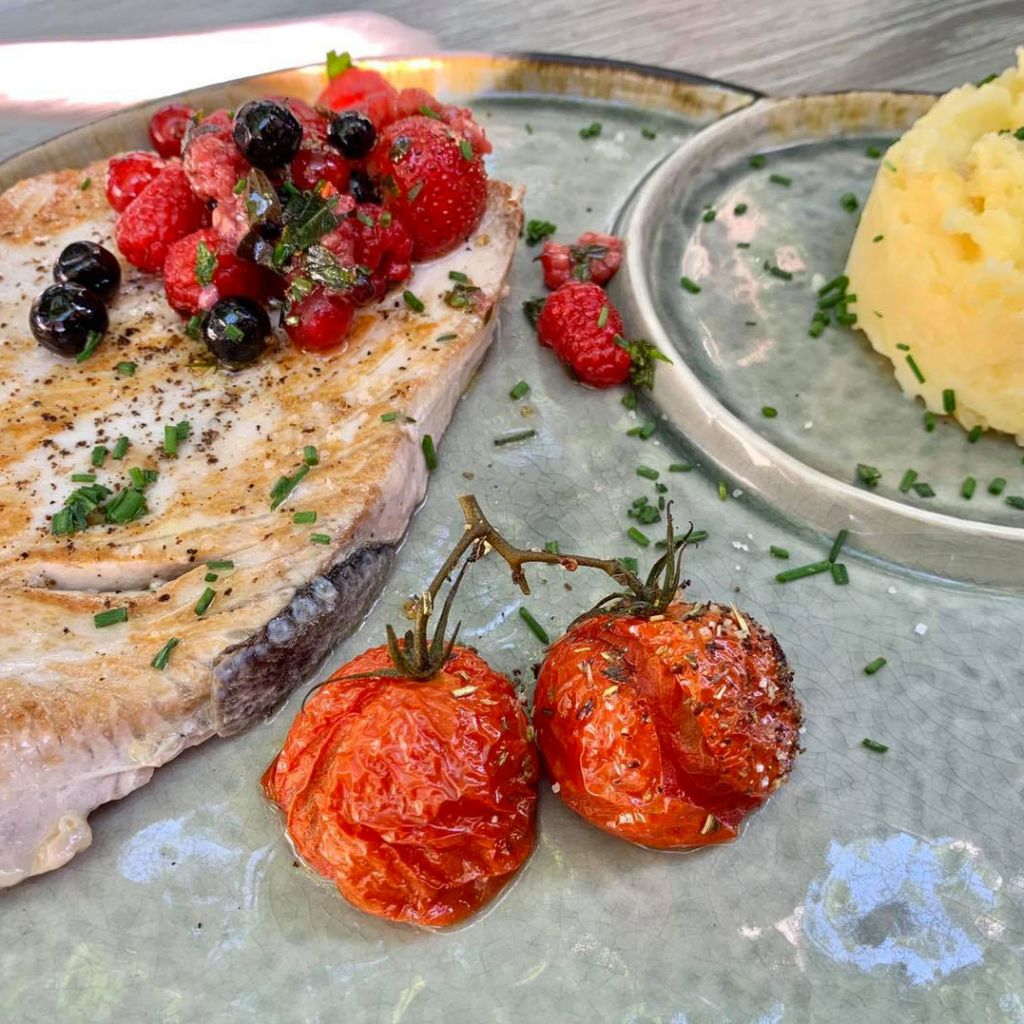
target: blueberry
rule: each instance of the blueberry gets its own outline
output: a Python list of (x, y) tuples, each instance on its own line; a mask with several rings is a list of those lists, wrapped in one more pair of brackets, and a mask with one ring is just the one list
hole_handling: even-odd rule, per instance
[(245, 297), (223, 298), (214, 305), (205, 319), (203, 330), (208, 349), (221, 361), (231, 365), (240, 366), (254, 362), (265, 350), (271, 329), (267, 313), (257, 302)]
[(336, 115), (331, 119), (328, 130), (328, 141), (345, 157), (352, 160), (361, 159), (369, 154), (376, 141), (376, 131), (371, 121), (364, 115), (356, 111), (346, 111)]
[(358, 203), (368, 203), (381, 204), (383, 200), (382, 194), (377, 184), (367, 175), (360, 171), (353, 171), (350, 177), (349, 188), (351, 193)]
[(88, 289), (108, 303), (117, 292), (121, 279), (121, 269), (117, 259), (109, 250), (91, 241), (76, 241), (65, 247), (56, 261), (53, 272), (54, 280), (61, 284), (76, 284)]
[(291, 161), (298, 149), (303, 135), (302, 126), (289, 109), (283, 105), (264, 100), (256, 100), (245, 104), (234, 114), (233, 137), (240, 150), (255, 167), (270, 170), (282, 167)]
[(32, 334), (41, 345), (60, 356), (76, 357), (85, 349), (90, 335), (95, 332), (103, 335), (108, 325), (107, 310), (99, 296), (78, 284), (62, 283), (49, 286), (37, 298), (31, 308), (29, 323)]

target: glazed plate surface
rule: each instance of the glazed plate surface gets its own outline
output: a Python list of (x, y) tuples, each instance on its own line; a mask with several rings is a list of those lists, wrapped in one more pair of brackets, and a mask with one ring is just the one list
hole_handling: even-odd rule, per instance
[[(628, 847), (584, 825), (543, 786), (538, 849), (514, 884), (487, 912), (461, 928), (433, 935), (364, 917), (298, 866), (257, 783), (300, 705), (301, 689), (270, 724), (182, 755), (136, 795), (94, 814), (96, 843), (68, 867), (0, 894), (0, 1021), (353, 1021), (440, 1024), (525, 1021), (774, 1024), (814, 1021), (1024, 1022), (1024, 869), (1021, 588), (1010, 567), (1020, 548), (1016, 522), (993, 500), (962, 507), (952, 487), (969, 465), (990, 466), (1024, 487), (1019, 451), (995, 437), (970, 450), (954, 425), (924, 436), (918, 408), (902, 399), (886, 364), (852, 331), (808, 339), (813, 273), (838, 273), (855, 223), (837, 199), (851, 189), (863, 201), (874, 169), (864, 146), (896, 135), (926, 98), (864, 99), (851, 121), (841, 101), (820, 102), (809, 133), (804, 106), (781, 126), (753, 94), (656, 71), (586, 61), (465, 55), (382, 62), (390, 75), (473, 105), (493, 142), (492, 175), (527, 186), (526, 216), (556, 222), (560, 240), (619, 224), (643, 238), (615, 288), (631, 331), (659, 333), (674, 364), (663, 368), (654, 401), (630, 412), (617, 392), (582, 391), (536, 343), (519, 304), (541, 290), (535, 249), (520, 247), (497, 341), (444, 439), (438, 467), (380, 603), (323, 672), (380, 640), (385, 622), (402, 623), (402, 602), (428, 579), (462, 528), (455, 495), (474, 492), (497, 525), (520, 542), (652, 559), (626, 536), (630, 502), (655, 490), (635, 467), (656, 468), (679, 515), (710, 535), (687, 555), (692, 597), (733, 601), (775, 631), (793, 664), (808, 720), (794, 778), (748, 825), (738, 843), (681, 856)], [(523, 600), (497, 564), (481, 566), (463, 589), (464, 636), (501, 669), (530, 679), (543, 650), (517, 614)], [(143, 144), (148, 108), (120, 113), (0, 165), (0, 184)], [(607, 589), (600, 578), (534, 570), (528, 607), (553, 636)], [(316, 94), (319, 67), (204, 89), (189, 99), (209, 108), (268, 93)], [(778, 570), (823, 558), (838, 527), (849, 526), (846, 587), (825, 574), (785, 585), (774, 581)], [(938, 494), (932, 505), (900, 495), (892, 481), (907, 465), (927, 470)], [(851, 458), (884, 470), (878, 494), (863, 495), (852, 487)], [(794, 184), (780, 190), (746, 163), (755, 148)], [(791, 282), (765, 274), (763, 260), (802, 266)], [(497, 447), (493, 439), (529, 426), (536, 437)], [(682, 272), (703, 282), (697, 296), (678, 289)], [(890, 745), (884, 756), (863, 748), (864, 736)], [(869, 678), (862, 666), (881, 655), (889, 664)], [(656, 429), (647, 440), (626, 432), (649, 421)], [(507, 393), (521, 379), (531, 392), (516, 402)], [(600, 136), (582, 140), (578, 129), (598, 121)], [(789, 549), (788, 563), (770, 557), (769, 544)], [(948, 557), (966, 549), (979, 562)]]

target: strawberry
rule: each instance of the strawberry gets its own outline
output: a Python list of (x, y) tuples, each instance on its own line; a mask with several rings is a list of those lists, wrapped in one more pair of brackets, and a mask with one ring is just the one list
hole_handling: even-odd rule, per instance
[(355, 109), (356, 104), (370, 95), (385, 94), (393, 94), (397, 91), (381, 74), (372, 70), (352, 66), (334, 77), (320, 95), (317, 101), (317, 106), (323, 106), (336, 111)]
[(155, 272), (161, 270), (170, 245), (208, 223), (208, 212), (205, 204), (192, 190), (181, 164), (175, 161), (163, 169), (126, 208), (118, 220), (115, 233), (118, 246), (126, 259), (141, 270)]
[(181, 156), (182, 142), (191, 121), (199, 115), (193, 107), (177, 104), (171, 104), (158, 109), (150, 119), (148, 134), (153, 147), (161, 157), (168, 158)]
[(238, 257), (232, 245), (221, 237), (213, 228), (203, 228), (177, 241), (169, 247), (163, 267), (165, 293), (169, 304), (182, 314), (191, 315), (210, 308), (221, 298), (248, 297), (260, 303), (266, 300), (275, 282), (272, 273), (256, 264)]
[(146, 151), (137, 151), (114, 156), (108, 161), (105, 188), (106, 197), (112, 208), (119, 213), (125, 210), (134, 198), (158, 175), (165, 165), (165, 161), (156, 154)]
[(590, 232), (585, 232), (571, 245), (550, 242), (546, 242), (539, 258), (543, 269), (545, 285), (553, 291), (571, 279), (579, 281), (591, 281), (599, 285), (605, 285), (619, 268), (622, 258), (622, 242), (614, 236)]
[(630, 353), (615, 341), (624, 333), (621, 317), (602, 288), (592, 283), (570, 282), (561, 286), (546, 300), (537, 320), (538, 335), (541, 342), (552, 347), (559, 359), (569, 364), (582, 382), (598, 387), (608, 387), (623, 383), (629, 378), (631, 365)]
[(474, 152), (470, 143), (442, 122), (422, 115), (400, 119), (383, 130), (368, 160), (369, 171), (382, 180), (386, 206), (406, 225), (414, 240), (414, 259), (423, 261), (444, 255), (466, 240), (479, 223), (487, 202), (487, 178), (481, 158)]

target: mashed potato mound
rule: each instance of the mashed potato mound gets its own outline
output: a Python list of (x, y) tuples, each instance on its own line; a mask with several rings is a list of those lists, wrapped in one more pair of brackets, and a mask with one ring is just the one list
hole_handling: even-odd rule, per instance
[[(1024, 445), (1024, 48), (1018, 51), (1018, 65), (982, 86), (964, 85), (943, 96), (885, 155), (863, 213), (848, 260), (849, 292), (857, 295), (858, 322), (876, 350), (892, 359), (897, 380), (906, 393), (921, 396), (931, 411), (944, 412), (943, 391), (951, 388), (955, 394), (955, 417), (966, 427), (981, 426), (1012, 434)], [(920, 382), (906, 358), (911, 354), (925, 380)]]

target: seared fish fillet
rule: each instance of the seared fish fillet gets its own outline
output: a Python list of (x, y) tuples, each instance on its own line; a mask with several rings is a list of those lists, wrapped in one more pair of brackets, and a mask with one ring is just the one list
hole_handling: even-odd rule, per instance
[[(281, 701), (362, 617), (383, 583), (395, 548), (427, 486), (422, 436), (438, 440), (490, 341), (522, 218), (520, 196), (504, 183), (492, 182), (486, 214), (474, 237), (447, 258), (418, 266), (408, 286), (426, 305), (422, 314), (408, 308), (398, 293), (361, 312), (346, 350), (317, 357), (297, 351), (283, 338), (254, 366), (238, 373), (207, 366), (203, 345), (186, 337), (181, 320), (166, 306), (160, 282), (123, 266), (126, 280), (111, 307), (111, 328), (93, 356), (82, 363), (57, 358), (36, 344), (26, 327), (30, 303), (49, 282), (52, 263), (65, 244), (91, 238), (114, 250), (113, 217), (100, 188), (79, 189), (84, 176), (103, 182), (105, 163), (22, 181), (0, 197), (0, 413), (5, 430), (0, 461), (0, 888), (60, 866), (90, 844), (89, 812), (147, 783), (155, 769), (195, 743), (242, 730)], [(159, 471), (146, 493), (150, 514), (126, 525), (95, 525), (70, 537), (52, 537), (48, 521), (75, 487), (70, 474), (89, 472), (115, 492), (134, 465)], [(452, 269), (466, 273), (483, 292), (476, 311), (445, 304)], [(275, 511), (270, 497), (275, 481), (300, 469), (305, 446), (316, 446), (319, 461)], [(174, 457), (164, 454), (164, 426), (188, 421), (189, 434)], [(121, 436), (131, 441), (124, 458), (90, 466), (94, 445), (113, 449)], [(95, 613), (126, 606), (128, 621), (97, 629)], [(163, 672), (150, 666), (154, 656), (172, 637), (180, 640)], [(235, 565), (208, 584), (206, 562), (227, 560)], [(216, 596), (201, 617), (194, 608), (208, 585)], [(294, 524), (296, 510), (316, 510), (316, 525)], [(125, 359), (137, 365), (133, 376), (121, 376), (114, 367)], [(310, 542), (312, 533), (328, 535), (328, 544)]]

